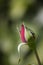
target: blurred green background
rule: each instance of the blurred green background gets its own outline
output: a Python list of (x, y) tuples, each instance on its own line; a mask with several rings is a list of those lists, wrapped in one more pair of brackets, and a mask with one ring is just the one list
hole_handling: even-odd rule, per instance
[(21, 60), (20, 64), (18, 64), (19, 55), (18, 54), (17, 47), (20, 42), (21, 42), (20, 39), (19, 34), (17, 30), (17, 25), (18, 27), (24, 22), (25, 25), (29, 28), (33, 30), (36, 34), (37, 37), (39, 34), (39, 37), (36, 43), (37, 47), (38, 54), (43, 65), (43, 1), (41, 0), (0, 0), (0, 65), (22, 65), (34, 64), (38, 65), (35, 55), (33, 52), (29, 53), (28, 52), (29, 52), (29, 48), (27, 46), (23, 46), (22, 49), (21, 54), (23, 57), (26, 53), (27, 52), (27, 53), (26, 57), (22, 60)]

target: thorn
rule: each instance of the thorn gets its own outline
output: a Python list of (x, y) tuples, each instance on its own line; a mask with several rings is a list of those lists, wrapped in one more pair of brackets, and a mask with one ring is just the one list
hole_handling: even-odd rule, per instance
[(19, 64), (21, 60), (19, 57), (18, 64)]

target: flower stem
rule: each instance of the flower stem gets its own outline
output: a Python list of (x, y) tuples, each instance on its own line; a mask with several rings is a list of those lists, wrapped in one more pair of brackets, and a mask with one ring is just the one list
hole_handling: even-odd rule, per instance
[(41, 61), (40, 61), (36, 48), (34, 51), (36, 56), (37, 62), (38, 60), (38, 65), (41, 65)]

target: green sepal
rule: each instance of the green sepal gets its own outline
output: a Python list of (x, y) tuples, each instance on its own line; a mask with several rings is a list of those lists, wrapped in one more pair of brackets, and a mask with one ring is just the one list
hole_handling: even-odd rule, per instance
[(36, 43), (35, 38), (31, 37), (30, 38), (28, 41), (28, 44), (31, 50), (34, 50), (36, 47), (35, 41)]

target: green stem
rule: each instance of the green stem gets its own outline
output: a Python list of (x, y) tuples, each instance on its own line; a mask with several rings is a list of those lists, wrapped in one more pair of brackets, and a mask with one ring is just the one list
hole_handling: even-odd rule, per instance
[(34, 51), (36, 56), (37, 62), (38, 60), (38, 65), (41, 65), (41, 61), (40, 61), (36, 48)]

